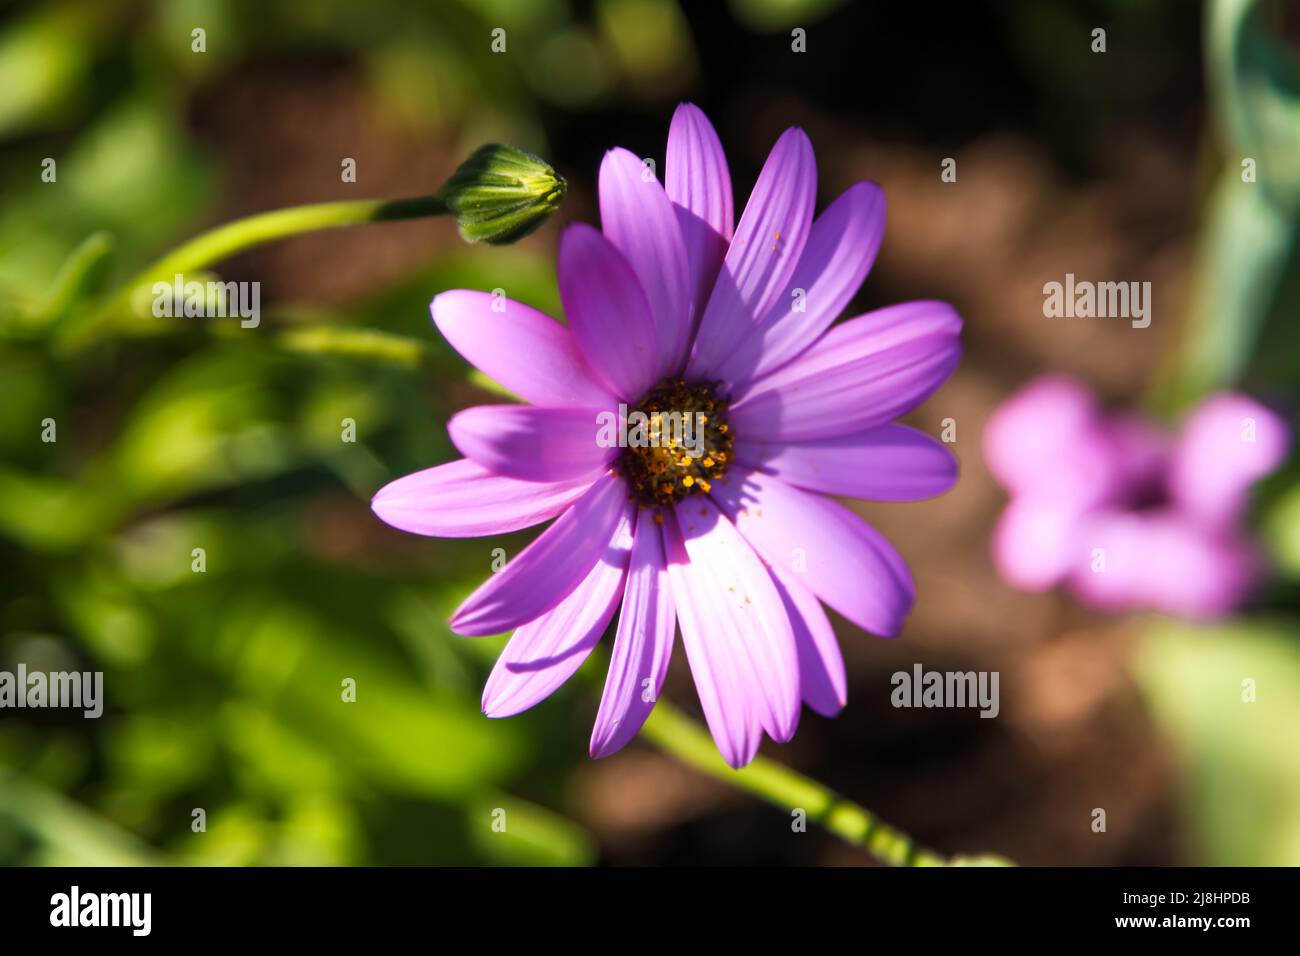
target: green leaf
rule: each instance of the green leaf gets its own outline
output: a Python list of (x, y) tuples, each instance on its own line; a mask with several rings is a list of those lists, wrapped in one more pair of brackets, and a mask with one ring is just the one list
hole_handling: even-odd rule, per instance
[[(1300, 631), (1292, 620), (1237, 622), (1201, 629), (1171, 623), (1158, 625), (1145, 639), (1136, 672), (1161, 724), (1176, 745), (1185, 779), (1183, 810), (1195, 851), (1194, 861), (1203, 865), (1300, 865), (1300, 751), (1295, 742), (1295, 728), (1300, 726), (1300, 701), (1294, 690), (1300, 683)], [(1247, 700), (1247, 681), (1253, 681), (1254, 701)]]
[(1208, 392), (1236, 385), (1251, 377), (1262, 354), (1274, 346), (1278, 327), (1293, 321), (1286, 281), (1296, 264), (1297, 222), (1300, 204), (1300, 61), (1286, 46), (1268, 5), (1255, 0), (1215, 0), (1207, 9), (1207, 80), (1220, 131), (1223, 168), (1209, 198), (1194, 276), (1191, 323), (1176, 362), (1163, 376), (1169, 388), (1161, 403), (1169, 413), (1185, 409)]
[(11, 822), (37, 842), (38, 850), (35, 862), (45, 865), (112, 866), (135, 866), (156, 865), (167, 861), (131, 835), (106, 819), (53, 791), (0, 767), (0, 823)]
[(597, 851), (591, 837), (581, 826), (544, 808), (508, 794), (486, 795), (466, 808), (466, 826), (474, 846), (487, 859), (494, 863), (512, 865), (580, 866), (593, 863)]
[[(1271, 201), (1294, 212), (1300, 205), (1300, 82), (1300, 61), (1287, 47), (1281, 36), (1280, 10), (1270, 11), (1270, 5), (1256, 0), (1218, 0), (1209, 7), (1208, 38), (1208, 60), (1212, 95), (1230, 138), (1245, 157), (1256, 159), (1259, 185), (1269, 196)], [(1233, 173), (1239, 172), (1238, 162), (1232, 162)]]
[(1194, 277), (1193, 311), (1181, 352), (1175, 387), (1166, 405), (1170, 411), (1184, 409), (1208, 393), (1240, 381), (1253, 361), (1259, 339), (1275, 309), (1279, 288), (1290, 261), (1297, 225), (1295, 218), (1269, 200), (1257, 184), (1245, 183), (1231, 170), (1217, 182), (1210, 197)]

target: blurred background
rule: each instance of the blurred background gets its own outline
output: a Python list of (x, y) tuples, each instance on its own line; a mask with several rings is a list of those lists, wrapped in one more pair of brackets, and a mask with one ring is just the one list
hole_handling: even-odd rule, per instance
[[(489, 722), (478, 710), (482, 681), (504, 639), (460, 639), (445, 627), (451, 609), (490, 569), (492, 547), (515, 553), (530, 537), (439, 542), (396, 533), (371, 515), (368, 497), (389, 479), (454, 458), (443, 423), (488, 394), (430, 325), (427, 301), (447, 287), (496, 288), (558, 316), (553, 254), (564, 223), (596, 220), (595, 178), (602, 151), (616, 144), (661, 161), (673, 106), (688, 98), (709, 112), (727, 148), (739, 209), (772, 142), (787, 125), (803, 125), (818, 151), (821, 208), (851, 182), (870, 177), (886, 188), (890, 218), (881, 257), (848, 314), (909, 298), (947, 298), (965, 316), (967, 357), (949, 383), (911, 421), (933, 433), (953, 417), (963, 478), (949, 495), (916, 504), (861, 506), (913, 567), (919, 601), (900, 640), (885, 643), (837, 621), (850, 675), (849, 707), (834, 721), (806, 712), (796, 740), (765, 753), (838, 789), (941, 852), (995, 852), (1025, 864), (1300, 864), (1300, 472), (1294, 463), (1260, 488), (1251, 520), (1277, 561), (1276, 581), (1240, 616), (1211, 628), (1089, 612), (1063, 594), (1020, 595), (999, 581), (989, 557), (989, 531), (1006, 499), (979, 459), (984, 419), (1015, 388), (1043, 370), (1073, 373), (1116, 404), (1172, 417), (1214, 388), (1240, 387), (1294, 417), (1300, 374), (1300, 274), (1294, 239), (1300, 200), (1300, 9), (1293, 3), (1088, 0), (917, 5), (803, 0), (444, 0), (114, 0), (0, 4), (0, 670), (103, 670), (107, 707), (98, 721), (68, 710), (0, 711), (0, 862), (258, 864), (868, 864), (870, 858), (815, 829), (792, 834), (789, 816), (638, 743), (602, 762), (586, 756), (601, 678), (578, 679), (524, 717)], [(508, 249), (466, 247), (448, 219), (374, 225), (289, 239), (220, 264), (222, 278), (262, 282), (262, 325), (160, 320), (147, 335), (79, 324), (94, 302), (154, 256), (214, 223), (294, 203), (432, 193), (470, 149), (494, 139), (537, 151), (569, 179), (570, 196), (544, 230)], [(1043, 319), (1042, 284), (1065, 275), (1153, 282), (1153, 323), (1140, 331), (1121, 321)], [(1002, 714), (892, 709), (889, 674), (918, 662), (931, 669), (1000, 671)], [(368, 355), (329, 346), (337, 329), (390, 333)], [(665, 695), (699, 714), (680, 646)], [(1259, 159), (1260, 183), (1242, 187), (1240, 158)], [(1242, 678), (1258, 680), (1258, 702), (1242, 704)], [(356, 680), (357, 703), (340, 703), (341, 679)], [(342, 159), (356, 159), (357, 183), (341, 182)], [(939, 180), (946, 157), (957, 159), (957, 183)], [(496, 807), (510, 814), (506, 834), (490, 828)], [(45, 418), (57, 422), (57, 443), (40, 441)], [(343, 418), (356, 421), (356, 443), (340, 440)], [(807, 53), (791, 51), (793, 29), (805, 29)], [(194, 28), (206, 30), (206, 53), (191, 52)], [(1106, 53), (1091, 52), (1095, 28), (1106, 29)], [(1107, 832), (1092, 832), (1096, 807), (1107, 809)], [(191, 571), (193, 548), (205, 549), (206, 572)], [(506, 53), (490, 50), (495, 28), (506, 30)], [(57, 181), (41, 180), (44, 158), (57, 161)]]

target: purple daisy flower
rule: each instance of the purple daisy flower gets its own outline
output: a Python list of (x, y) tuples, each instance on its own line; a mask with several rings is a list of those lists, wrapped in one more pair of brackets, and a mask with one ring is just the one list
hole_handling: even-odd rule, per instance
[[(558, 255), (559, 288), (569, 326), (520, 303), (464, 289), (442, 293), (430, 306), (438, 329), (467, 360), (529, 404), (479, 406), (453, 416), (448, 430), (463, 459), (403, 477), (378, 491), (372, 509), (388, 525), (439, 537), (498, 534), (556, 519), (541, 535), (466, 600), (450, 623), (462, 635), (514, 632), (486, 684), (482, 708), (489, 717), (513, 716), (545, 699), (580, 667), (621, 606), (610, 666), (589, 749), (594, 757), (611, 754), (636, 735), (659, 695), (679, 626), (707, 723), (725, 760), (736, 768), (753, 760), (763, 732), (781, 742), (794, 735), (803, 702), (826, 716), (838, 713), (847, 699), (844, 663), (822, 603), (869, 632), (894, 637), (915, 600), (911, 574), (890, 544), (861, 517), (823, 494), (902, 502), (940, 494), (956, 481), (956, 462), (941, 442), (891, 420), (921, 404), (959, 362), (961, 319), (946, 303), (914, 302), (878, 310), (830, 327), (862, 283), (881, 243), (886, 205), (878, 185), (857, 182), (815, 219), (816, 173), (812, 144), (801, 129), (789, 128), (774, 145), (735, 229), (729, 172), (718, 136), (700, 109), (683, 103), (672, 118), (663, 186), (641, 160), (622, 148), (606, 153), (598, 176), (602, 232), (578, 223), (564, 231)], [(602, 427), (648, 421), (641, 441), (610, 442)], [(698, 429), (671, 433), (664, 424), (674, 418)]]
[(991, 470), (1013, 497), (993, 533), (994, 558), (1004, 578), (1023, 590), (1042, 591), (1064, 582), (1082, 601), (1106, 610), (1149, 609), (1193, 619), (1218, 617), (1238, 607), (1261, 580), (1266, 564), (1243, 524), (1252, 484), (1276, 469), (1287, 455), (1288, 429), (1277, 415), (1244, 396), (1224, 392), (1211, 397), (1188, 415), (1175, 435), (1136, 415), (1104, 412), (1085, 385), (1057, 375), (1034, 380), (1000, 406), (986, 426), (983, 452)]

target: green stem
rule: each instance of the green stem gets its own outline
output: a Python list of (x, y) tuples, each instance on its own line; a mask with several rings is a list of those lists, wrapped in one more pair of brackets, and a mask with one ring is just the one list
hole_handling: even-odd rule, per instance
[(199, 272), (235, 255), (260, 245), (298, 234), (375, 222), (413, 219), (448, 214), (448, 208), (437, 195), (396, 200), (358, 200), (303, 205), (257, 214), (218, 226), (191, 239), (154, 262), (121, 287), (102, 308), (91, 313), (82, 321), (64, 330), (67, 342), (74, 345), (82, 344), (102, 328), (117, 322), (128, 324), (139, 319), (133, 302), (142, 289), (149, 289), (157, 282), (171, 282), (175, 275)]
[(442, 200), (434, 196), (400, 200), (361, 200), (311, 204), (265, 212), (224, 224), (198, 236), (172, 251), (141, 272), (125, 289), (131, 289), (160, 280), (170, 280), (175, 274), (203, 269), (255, 246), (297, 234), (373, 222), (411, 219), (445, 214), (448, 210)]
[(941, 866), (953, 864), (1001, 864), (1005, 862), (992, 857), (947, 859), (917, 845), (910, 836), (885, 823), (865, 808), (844, 798), (826, 786), (761, 756), (741, 770), (734, 770), (722, 759), (707, 731), (665, 701), (659, 700), (642, 730), (642, 735), (667, 753), (700, 770), (784, 809), (805, 811), (807, 817), (850, 844), (864, 849), (884, 863), (896, 866)]
[(277, 343), (286, 350), (307, 355), (341, 357), (382, 363), (411, 370), (430, 358), (431, 351), (422, 341), (375, 330), (318, 326), (285, 331), (276, 337)]

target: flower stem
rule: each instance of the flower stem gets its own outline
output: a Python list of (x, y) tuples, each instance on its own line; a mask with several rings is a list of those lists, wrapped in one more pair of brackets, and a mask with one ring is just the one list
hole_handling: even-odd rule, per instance
[(413, 219), (447, 214), (450, 210), (437, 195), (397, 200), (355, 200), (304, 205), (264, 212), (220, 225), (189, 240), (146, 267), (111, 296), (102, 308), (88, 314), (83, 321), (71, 324), (62, 330), (66, 344), (81, 345), (106, 326), (116, 323), (131, 324), (140, 318), (135, 299), (156, 282), (171, 282), (176, 274), (197, 273), (235, 255), (260, 245), (298, 234), (374, 222)]
[(313, 326), (297, 329), (291, 329), (276, 336), (277, 344), (289, 351), (306, 355), (340, 357), (382, 363), (409, 370), (414, 369), (429, 358), (431, 350), (421, 341), (376, 330), (322, 326)]
[(996, 857), (946, 858), (918, 846), (909, 835), (885, 823), (868, 810), (836, 793), (826, 786), (761, 756), (743, 769), (733, 770), (720, 756), (708, 732), (664, 700), (659, 700), (642, 730), (642, 735), (661, 749), (691, 766), (787, 810), (803, 810), (807, 817), (850, 844), (864, 849), (883, 863), (894, 866), (1007, 865)]
[(257, 214), (218, 226), (185, 243), (146, 268), (128, 285), (127, 290), (158, 280), (168, 281), (176, 274), (203, 269), (255, 246), (297, 234), (373, 222), (411, 219), (445, 214), (449, 211), (442, 200), (435, 196), (398, 200), (356, 200), (302, 205)]

